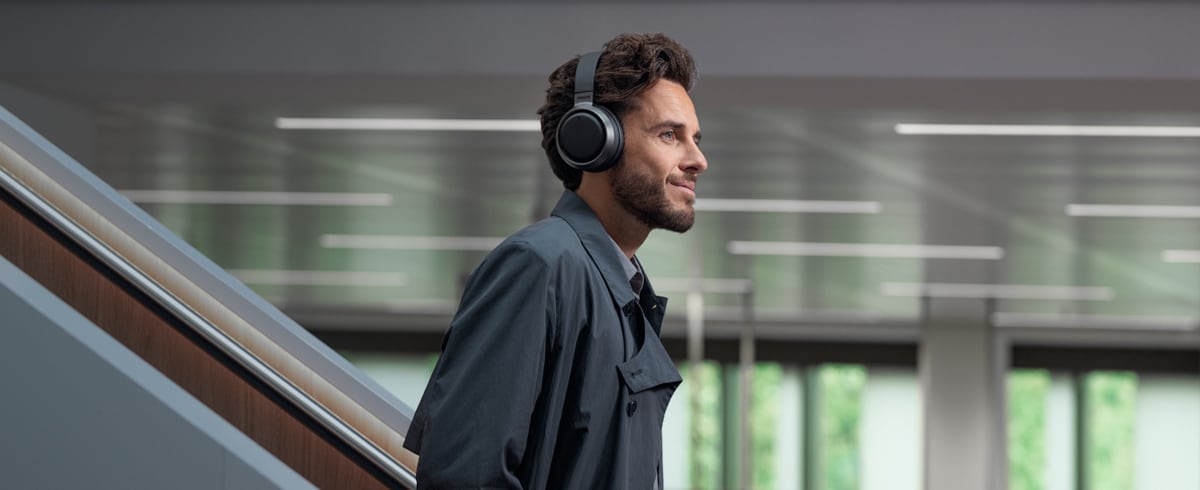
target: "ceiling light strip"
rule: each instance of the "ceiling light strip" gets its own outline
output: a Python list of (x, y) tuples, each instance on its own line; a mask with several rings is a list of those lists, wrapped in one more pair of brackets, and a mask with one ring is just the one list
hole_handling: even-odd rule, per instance
[(502, 242), (505, 237), (475, 237), (376, 235), (323, 234), (320, 238), (320, 245), (325, 248), (384, 249), (409, 250), (445, 250), (468, 251), (490, 251)]
[(902, 123), (895, 126), (895, 133), (906, 135), (970, 135), (993, 136), (1075, 136), (1098, 137), (1200, 137), (1200, 127), (1186, 126), (1116, 126), (1094, 125), (1029, 125), (1007, 124), (924, 124)]
[(1143, 205), (1079, 204), (1068, 204), (1065, 211), (1069, 216), (1084, 217), (1126, 217), (1149, 218), (1200, 218), (1200, 206)]
[(695, 209), (699, 211), (752, 212), (811, 213), (877, 214), (881, 211), (881, 203), (873, 201), (832, 201), (798, 200), (746, 199), (726, 199), (704, 198), (695, 200)]
[(408, 284), (406, 274), (395, 272), (348, 271), (288, 270), (231, 269), (229, 272), (243, 282), (249, 284), (274, 285), (344, 286), (359, 286), (402, 287)]
[(818, 256), (947, 259), (1000, 260), (1004, 255), (1003, 248), (988, 246), (953, 246), (853, 243), (814, 243), (792, 242), (736, 241), (730, 241), (727, 246), (728, 253), (739, 255), (771, 255)]
[(881, 289), (882, 294), (888, 296), (952, 298), (1022, 299), (1085, 301), (1108, 301), (1114, 298), (1110, 287), (1091, 287), (1044, 285), (986, 284), (956, 283), (906, 283), (890, 282), (882, 284)]
[(278, 129), (295, 130), (372, 130), (395, 131), (462, 131), (541, 132), (540, 121), (529, 119), (445, 119), (419, 118), (412, 119), (404, 118), (314, 118), (282, 117), (276, 119), (275, 125)]
[(392, 195), (385, 193), (338, 193), (316, 192), (267, 192), (171, 190), (120, 190), (119, 192), (133, 202), (143, 204), (222, 204), (245, 205), (315, 205), (338, 206), (390, 206), (393, 201)]
[(657, 292), (673, 292), (680, 293), (698, 291), (705, 293), (740, 294), (752, 292), (752, 282), (748, 279), (702, 278), (694, 279), (666, 277), (662, 278), (654, 278), (651, 283)]
[(992, 315), (993, 325), (1000, 327), (1053, 327), (1076, 328), (1133, 329), (1182, 331), (1196, 330), (1200, 320), (1192, 316), (1150, 315), (1119, 315), (1083, 314), (1068, 315), (1037, 313), (1005, 312), (997, 312)]
[(1200, 250), (1169, 250), (1171, 249), (1162, 251), (1161, 257), (1163, 262), (1172, 263), (1200, 263)]

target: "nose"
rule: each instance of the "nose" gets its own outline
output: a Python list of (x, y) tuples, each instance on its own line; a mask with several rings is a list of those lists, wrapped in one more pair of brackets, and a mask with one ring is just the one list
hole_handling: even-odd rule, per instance
[(705, 157), (699, 146), (695, 143), (691, 143), (688, 154), (682, 162), (680, 166), (683, 171), (690, 173), (699, 174), (705, 171), (708, 165)]

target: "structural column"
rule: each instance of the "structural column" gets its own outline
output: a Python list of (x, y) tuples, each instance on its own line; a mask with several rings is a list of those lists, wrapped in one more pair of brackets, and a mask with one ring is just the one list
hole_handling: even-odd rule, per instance
[(924, 486), (927, 490), (1006, 489), (1005, 399), (1004, 392), (1007, 360), (1006, 349), (997, 344), (988, 320), (989, 300), (973, 298), (926, 298), (927, 319), (921, 338), (919, 363), (924, 409)]

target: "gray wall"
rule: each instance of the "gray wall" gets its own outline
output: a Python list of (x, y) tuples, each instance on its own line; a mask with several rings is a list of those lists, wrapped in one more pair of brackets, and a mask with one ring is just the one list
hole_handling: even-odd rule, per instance
[(0, 407), (0, 470), (5, 488), (219, 489), (312, 488), (303, 478), (4, 259), (0, 258), (0, 392), (5, 395)]
[(87, 165), (94, 161), (96, 145), (96, 126), (95, 111), (90, 104), (77, 103), (67, 99), (37, 92), (2, 82), (0, 82), (0, 106), (11, 112), (66, 153), (77, 161)]

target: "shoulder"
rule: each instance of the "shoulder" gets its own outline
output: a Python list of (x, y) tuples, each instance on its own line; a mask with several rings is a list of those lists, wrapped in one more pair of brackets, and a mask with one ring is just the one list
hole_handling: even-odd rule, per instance
[(484, 277), (495, 279), (517, 275), (523, 276), (527, 281), (540, 276), (547, 279), (564, 268), (579, 267), (587, 258), (587, 254), (574, 230), (563, 219), (550, 217), (529, 225), (509, 236), (487, 254), (487, 255), (471, 274), (472, 281)]
[(550, 217), (527, 226), (508, 237), (488, 255), (493, 256), (532, 255), (539, 261), (548, 266), (560, 265), (565, 259), (585, 257), (586, 252), (575, 230), (562, 218)]
[[(492, 250), (467, 278), (458, 315), (474, 310), (476, 306), (486, 305), (498, 298), (508, 298), (529, 306), (540, 303), (559, 305), (559, 298), (577, 298), (596, 282), (588, 279), (598, 277), (598, 272), (574, 230), (563, 219), (551, 217), (530, 225), (509, 236)], [(545, 296), (540, 295), (537, 291), (545, 291)]]

